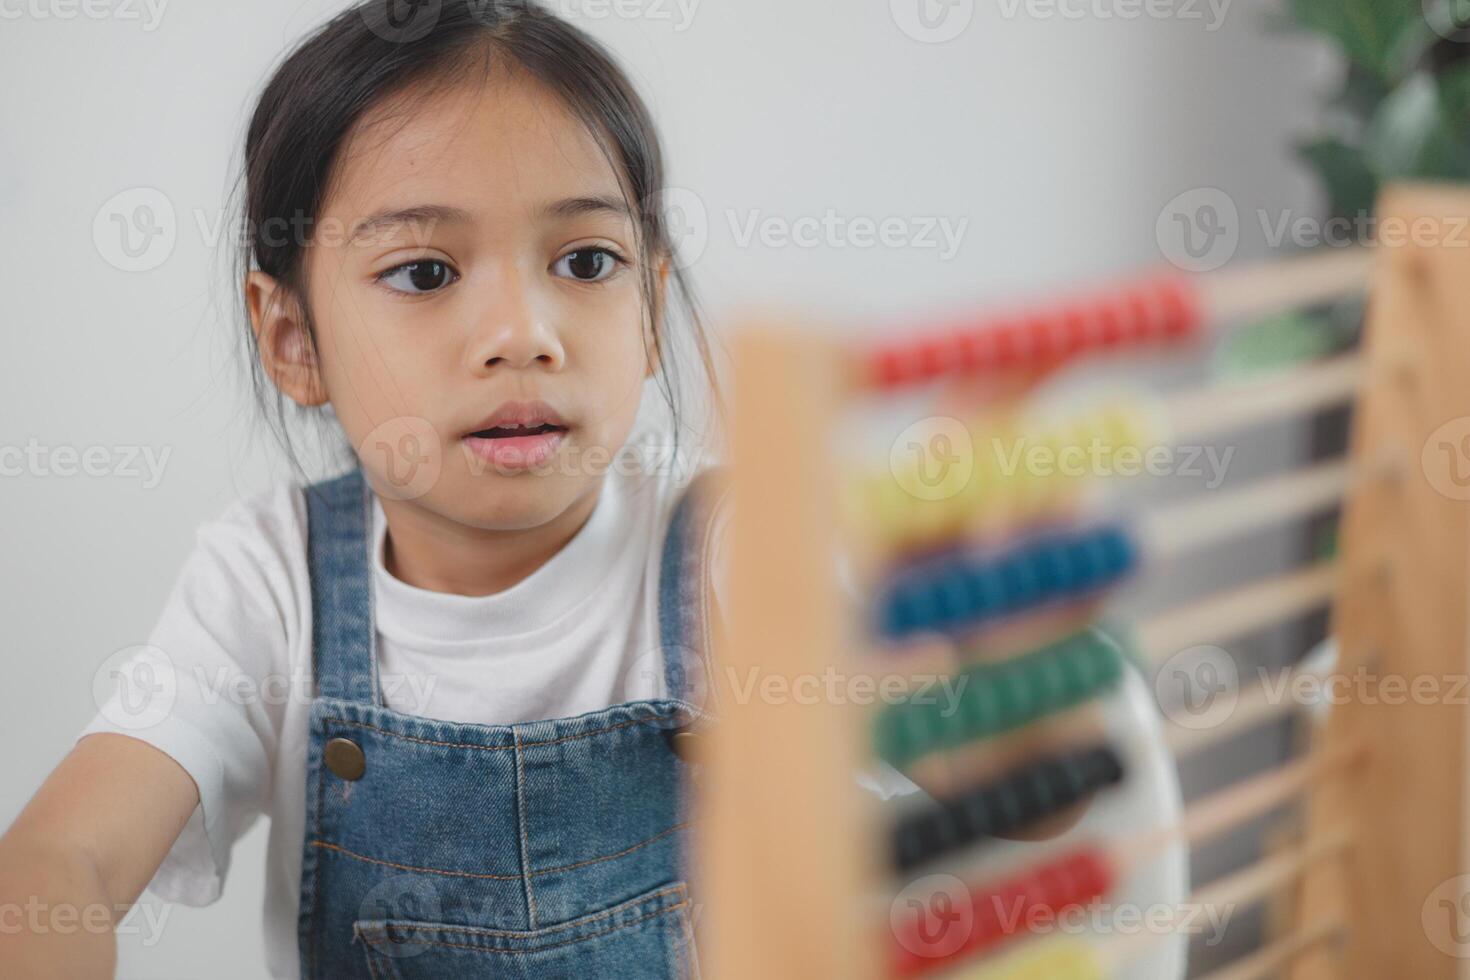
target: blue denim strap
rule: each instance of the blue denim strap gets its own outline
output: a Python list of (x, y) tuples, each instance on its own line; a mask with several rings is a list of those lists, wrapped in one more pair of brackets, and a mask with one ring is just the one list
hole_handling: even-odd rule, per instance
[[(703, 469), (683, 491), (675, 506), (663, 544), (659, 575), (658, 616), (669, 697), (687, 701), (693, 699), (697, 708), (707, 707), (697, 702), (713, 692), (712, 634), (720, 628), (718, 611), (710, 601), (710, 556), (714, 519), (729, 491), (729, 467), (717, 466)], [(702, 672), (702, 677), (690, 677), (692, 671)]]
[(360, 466), (343, 475), (306, 487), (308, 515), (308, 562), (312, 602), (313, 678), (317, 695), (377, 705), (382, 703), (377, 680), (376, 648), (372, 614), (371, 565), (370, 561), (372, 498)]

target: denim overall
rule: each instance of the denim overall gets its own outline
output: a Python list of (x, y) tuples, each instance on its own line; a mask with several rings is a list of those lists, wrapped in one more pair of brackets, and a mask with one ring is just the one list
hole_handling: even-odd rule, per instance
[(452, 722), (401, 714), (385, 707), (380, 692), (371, 601), (370, 528), (372, 497), (360, 468), (343, 476), (315, 484), (307, 493), (315, 684), (309, 722), (305, 834), (298, 929), (302, 980), (474, 980), (478, 978), (685, 978), (699, 976), (686, 868), (689, 763), (679, 755), (696, 737), (687, 727), (701, 718), (699, 671), (708, 671), (710, 614), (705, 559), (710, 518), (724, 483), (707, 469), (682, 493), (663, 544), (657, 614), (668, 698), (624, 703), (579, 716), (500, 726)]

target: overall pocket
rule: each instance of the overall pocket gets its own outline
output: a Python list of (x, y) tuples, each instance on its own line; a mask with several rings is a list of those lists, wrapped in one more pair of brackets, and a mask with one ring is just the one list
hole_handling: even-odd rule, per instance
[(699, 976), (687, 890), (684, 882), (674, 882), (599, 912), (553, 926), (529, 931), (498, 930), (398, 919), (358, 920), (354, 925), (354, 941), (363, 943), (369, 974), (376, 980), (494, 980), (690, 980)]

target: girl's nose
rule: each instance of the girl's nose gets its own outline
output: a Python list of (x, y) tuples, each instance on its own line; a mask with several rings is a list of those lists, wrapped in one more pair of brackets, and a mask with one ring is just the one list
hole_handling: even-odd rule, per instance
[(565, 353), (548, 309), (537, 303), (534, 296), (515, 275), (502, 277), (481, 314), (479, 325), (468, 351), (470, 369), (479, 372), (508, 368), (521, 369), (536, 366), (555, 371), (563, 366)]

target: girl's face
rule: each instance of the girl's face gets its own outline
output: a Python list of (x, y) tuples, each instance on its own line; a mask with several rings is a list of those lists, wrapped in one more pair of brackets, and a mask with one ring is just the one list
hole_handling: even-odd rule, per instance
[[(320, 358), (309, 372), (272, 371), (287, 393), (305, 405), (328, 399), (377, 493), (476, 528), (512, 530), (543, 526), (566, 514), (590, 511), (601, 476), (631, 431), (645, 378), (652, 373), (633, 228), (614, 169), (586, 128), (549, 91), (520, 72), (501, 67), (490, 86), (458, 86), (436, 95), (377, 107), (345, 143), (304, 260), (307, 290)], [(303, 353), (284, 328), (272, 347), (288, 360)]]

